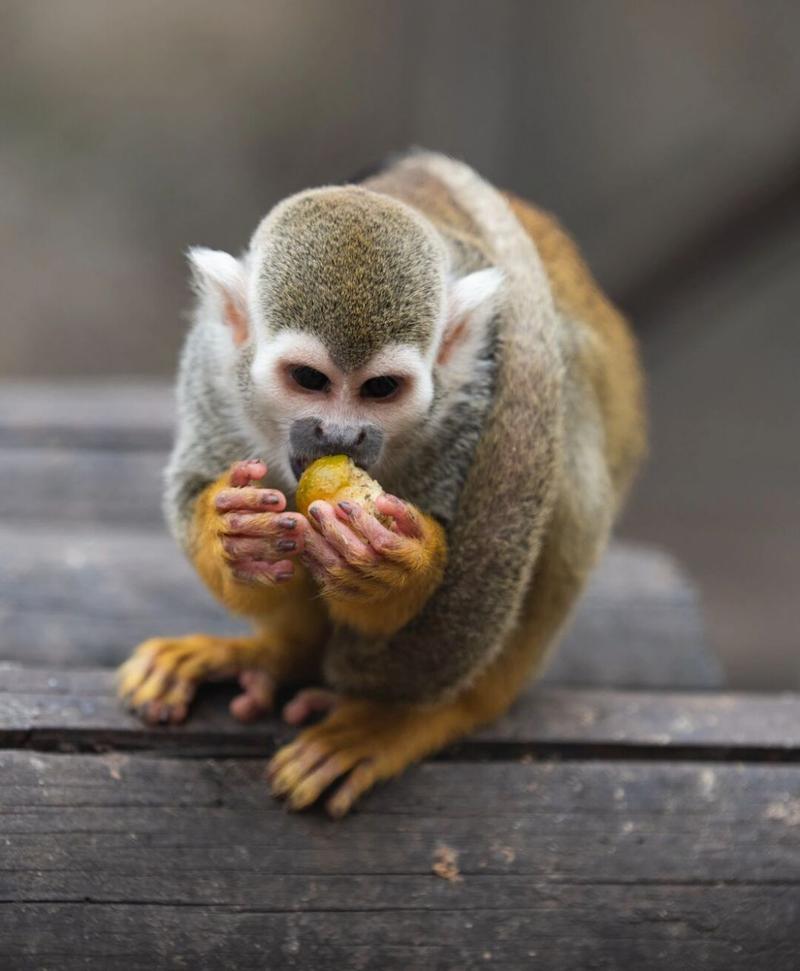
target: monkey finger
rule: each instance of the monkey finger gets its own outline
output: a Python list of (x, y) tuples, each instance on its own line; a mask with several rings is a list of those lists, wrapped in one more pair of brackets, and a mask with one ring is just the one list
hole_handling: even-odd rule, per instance
[(329, 503), (322, 501), (316, 501), (309, 507), (309, 514), (321, 534), (347, 564), (357, 567), (366, 567), (375, 565), (379, 560), (379, 556), (372, 548), (362, 541), (350, 526), (341, 521), (334, 512), (333, 508)]
[(276, 563), (270, 563), (265, 561), (242, 558), (231, 564), (232, 573), (236, 579), (250, 583), (258, 583), (266, 585), (280, 584), (290, 581), (294, 574), (294, 566), (290, 560), (282, 560)]
[(243, 558), (272, 561), (283, 559), (301, 552), (305, 542), (305, 535), (301, 532), (296, 537), (284, 536), (253, 537), (233, 536), (223, 536), (221, 541), (224, 552), (229, 559), (234, 560)]
[(399, 548), (403, 542), (403, 538), (385, 527), (378, 519), (357, 503), (342, 501), (337, 504), (337, 515), (353, 529), (377, 553), (381, 555)]
[(316, 582), (321, 586), (327, 585), (333, 573), (345, 571), (349, 568), (346, 563), (324, 538), (307, 526), (305, 534), (305, 544), (300, 560), (309, 571)]
[(227, 513), (221, 517), (222, 533), (230, 535), (258, 537), (264, 537), (272, 535), (297, 539), (299, 532), (302, 528), (302, 518), (297, 514), (259, 513), (238, 511)]
[(249, 485), (251, 481), (255, 481), (263, 478), (267, 473), (267, 468), (266, 464), (259, 460), (248, 460), (235, 463), (231, 466), (230, 473), (230, 482), (232, 487), (241, 487)]
[(414, 506), (401, 500), (394, 496), (385, 493), (377, 497), (376, 504), (378, 511), (391, 517), (399, 533), (404, 536), (411, 539), (418, 539), (424, 536), (418, 513)]
[(261, 511), (282, 512), (286, 507), (286, 498), (281, 492), (271, 489), (263, 489), (248, 487), (224, 489), (215, 496), (215, 506), (218, 511), (223, 512), (236, 510), (249, 511)]
[(338, 819), (347, 814), (357, 800), (378, 781), (374, 762), (367, 758), (356, 765), (326, 804), (326, 809), (331, 818)]

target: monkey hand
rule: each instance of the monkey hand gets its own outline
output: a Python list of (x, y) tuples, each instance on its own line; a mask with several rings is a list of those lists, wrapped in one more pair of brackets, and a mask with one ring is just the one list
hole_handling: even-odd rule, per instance
[(295, 566), (290, 558), (303, 550), (304, 532), (298, 515), (286, 513), (286, 497), (277, 490), (253, 487), (251, 483), (264, 477), (267, 472), (266, 464), (257, 461), (235, 463), (229, 473), (229, 486), (217, 490), (214, 497), (214, 507), (219, 515), (218, 530), (223, 552), (235, 577), (246, 582), (257, 583), (284, 583), (292, 578)]
[(193, 557), (196, 568), (213, 592), (233, 611), (250, 615), (272, 602), (277, 591), (271, 588), (295, 585), (291, 582), (297, 571), (292, 558), (302, 552), (307, 531), (303, 517), (286, 511), (286, 498), (280, 491), (256, 487), (254, 483), (266, 476), (267, 466), (261, 461), (238, 462), (199, 497), (195, 513)]
[(438, 523), (411, 505), (384, 493), (375, 500), (376, 511), (390, 523), (388, 527), (357, 502), (343, 501), (333, 505), (321, 499), (311, 504), (302, 560), (319, 584), (333, 620), (369, 636), (387, 636), (397, 631), (417, 615), (442, 580), (446, 559), (446, 543), (444, 531)]

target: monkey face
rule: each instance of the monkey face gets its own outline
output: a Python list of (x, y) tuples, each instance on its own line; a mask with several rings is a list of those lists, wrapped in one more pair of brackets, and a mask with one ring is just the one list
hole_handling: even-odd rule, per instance
[(252, 391), (248, 398), (248, 418), (272, 444), (272, 462), (280, 458), (295, 481), (311, 462), (325, 455), (347, 454), (359, 467), (376, 474), (414, 427), (424, 422), (433, 398), (432, 365), (414, 347), (394, 346), (376, 354), (362, 367), (350, 370), (336, 365), (324, 344), (313, 335), (286, 331), (258, 346), (250, 368)]

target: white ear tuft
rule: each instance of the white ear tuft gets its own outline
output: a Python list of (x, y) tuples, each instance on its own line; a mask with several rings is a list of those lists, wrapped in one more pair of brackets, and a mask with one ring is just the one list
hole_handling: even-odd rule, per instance
[(468, 371), (485, 338), (487, 327), (494, 313), (496, 295), (503, 280), (503, 272), (496, 268), (492, 267), (471, 273), (455, 281), (450, 285), (447, 303), (447, 319), (437, 355), (437, 362), (440, 366), (457, 371)]
[(193, 284), (202, 302), (230, 326), (234, 341), (238, 346), (247, 339), (248, 333), (245, 272), (243, 264), (228, 253), (201, 247), (192, 247), (187, 254), (192, 273)]
[(188, 252), (187, 256), (192, 272), (193, 282), (200, 293), (207, 293), (210, 289), (225, 290), (234, 290), (241, 289), (243, 285), (243, 268), (240, 262), (228, 253), (203, 247), (191, 247)]
[(449, 317), (470, 315), (484, 305), (488, 305), (486, 309), (491, 310), (491, 302), (503, 279), (503, 272), (496, 268), (492, 267), (466, 275), (458, 280), (451, 286), (450, 299)]

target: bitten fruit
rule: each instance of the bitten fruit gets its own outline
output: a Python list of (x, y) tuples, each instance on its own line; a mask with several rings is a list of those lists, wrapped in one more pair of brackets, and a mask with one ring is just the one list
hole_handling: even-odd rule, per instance
[(384, 492), (380, 484), (359, 467), (347, 455), (335, 455), (320, 458), (307, 467), (300, 478), (296, 493), (296, 508), (302, 515), (307, 515), (309, 507), (314, 501), (323, 500), (335, 504), (341, 501), (350, 501), (359, 503), (371, 514), (387, 525), (387, 519), (377, 511), (375, 500)]

